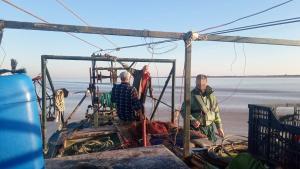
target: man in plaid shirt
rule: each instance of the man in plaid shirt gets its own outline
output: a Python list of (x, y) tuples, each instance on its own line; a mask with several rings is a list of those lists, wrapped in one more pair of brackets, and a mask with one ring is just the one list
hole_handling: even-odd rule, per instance
[(116, 104), (117, 112), (119, 119), (124, 122), (130, 122), (142, 119), (143, 118), (142, 111), (142, 105), (139, 99), (138, 98), (138, 94), (136, 89), (130, 85), (129, 80), (130, 82), (130, 74), (126, 71), (125, 71), (120, 74), (121, 82), (121, 84), (117, 84), (113, 86), (112, 93), (111, 101)]

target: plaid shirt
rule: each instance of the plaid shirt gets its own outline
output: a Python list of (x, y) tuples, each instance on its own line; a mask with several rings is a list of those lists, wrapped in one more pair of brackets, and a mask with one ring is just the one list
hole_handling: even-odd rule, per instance
[(142, 106), (138, 98), (138, 96), (137, 92), (135, 88), (129, 85), (129, 83), (123, 83), (115, 85), (114, 84), (112, 91), (112, 95), (111, 99), (113, 103), (116, 103), (118, 118), (124, 121), (133, 121), (137, 119), (137, 117), (135, 113), (135, 111), (141, 110)]

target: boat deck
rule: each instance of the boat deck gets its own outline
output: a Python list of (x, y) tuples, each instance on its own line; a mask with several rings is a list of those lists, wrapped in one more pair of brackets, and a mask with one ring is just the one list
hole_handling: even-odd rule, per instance
[(64, 156), (66, 157), (47, 159), (46, 162), (46, 169), (58, 169), (83, 168), (87, 167), (94, 168), (100, 168), (117, 169), (121, 168), (123, 169), (132, 168), (141, 169), (139, 168), (148, 169), (159, 169), (163, 168), (182, 169), (188, 169), (189, 167), (169, 150), (165, 146), (161, 145), (144, 147), (125, 149), (119, 150), (107, 151), (96, 153), (87, 154), (71, 156)]

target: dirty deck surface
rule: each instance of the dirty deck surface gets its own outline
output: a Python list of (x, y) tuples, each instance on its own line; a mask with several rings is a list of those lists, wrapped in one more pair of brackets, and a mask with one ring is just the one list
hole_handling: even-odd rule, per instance
[(163, 168), (182, 169), (188, 169), (187, 165), (177, 157), (163, 145), (159, 145), (155, 146), (151, 146), (144, 148), (145, 147), (118, 150), (95, 153), (80, 155), (49, 159), (46, 160), (46, 169), (71, 169), (88, 168), (92, 169), (96, 168), (101, 169), (142, 169), (159, 169)]

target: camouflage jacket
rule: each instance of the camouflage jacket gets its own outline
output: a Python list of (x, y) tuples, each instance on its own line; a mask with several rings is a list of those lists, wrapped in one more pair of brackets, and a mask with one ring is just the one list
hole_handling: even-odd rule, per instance
[[(194, 88), (191, 92), (191, 114), (190, 116), (191, 120), (197, 120), (199, 121), (201, 126), (208, 126), (212, 124), (213, 123), (215, 124), (217, 128), (222, 128), (221, 118), (220, 115), (220, 110), (217, 101), (216, 96), (212, 93), (214, 92), (210, 86), (207, 86), (205, 93), (201, 93), (199, 89), (198, 88)], [(184, 118), (185, 112), (184, 113), (185, 103), (183, 103), (181, 111), (181, 114)]]

